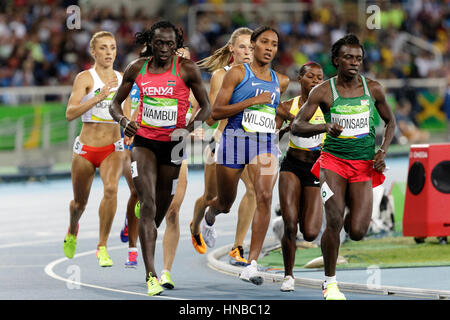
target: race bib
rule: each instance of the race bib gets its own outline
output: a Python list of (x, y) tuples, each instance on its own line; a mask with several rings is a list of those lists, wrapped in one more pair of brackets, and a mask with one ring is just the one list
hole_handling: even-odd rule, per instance
[(291, 134), (290, 136), (290, 140), (292, 144), (294, 144), (296, 148), (313, 151), (320, 149), (322, 144), (323, 138), (324, 135), (322, 134), (315, 135), (311, 137), (306, 138), (297, 136)]
[(358, 105), (354, 106), (341, 106), (333, 107), (331, 111), (331, 122), (336, 123), (343, 127), (343, 130), (341, 134), (338, 138), (350, 139), (361, 138), (369, 134), (370, 127), (369, 124), (370, 114), (370, 110), (368, 105)]
[(145, 96), (143, 98), (143, 105), (142, 118), (141, 125), (150, 127), (167, 128), (175, 128), (177, 123), (177, 112), (178, 110), (177, 99), (167, 98), (156, 98)]
[(255, 105), (245, 109), (243, 113), (241, 124), (245, 131), (250, 132), (271, 133), (275, 133), (276, 127), (275, 118), (276, 112), (275, 108), (270, 107), (266, 105), (261, 104), (259, 105)]
[[(95, 105), (92, 109), (92, 115), (91, 119), (95, 121), (108, 122), (115, 122), (110, 113), (109, 110), (112, 100), (115, 94), (115, 91), (113, 91), (103, 100)], [(94, 94), (97, 95), (98, 93)]]

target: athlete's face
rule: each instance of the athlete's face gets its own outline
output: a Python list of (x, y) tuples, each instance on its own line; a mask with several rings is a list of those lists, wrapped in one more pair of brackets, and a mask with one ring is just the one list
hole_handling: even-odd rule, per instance
[(359, 45), (344, 45), (340, 48), (338, 56), (336, 58), (335, 62), (340, 70), (346, 75), (350, 76), (354, 76), (358, 74), (363, 61), (363, 54), (362, 50)]
[(319, 67), (315, 65), (311, 65), (313, 66), (307, 66), (306, 69), (305, 73), (301, 76), (299, 78), (299, 82), (302, 88), (304, 88), (308, 94), (316, 85), (320, 84), (323, 80), (323, 73), (322, 68)]
[(151, 45), (152, 45), (152, 50), (154, 58), (162, 62), (169, 60), (175, 53), (177, 48), (176, 35), (172, 28), (160, 28), (155, 30)]
[(254, 43), (254, 59), (267, 64), (271, 62), (274, 58), (277, 52), (278, 48), (278, 37), (275, 32), (271, 30), (267, 30), (260, 35), (259, 36)]
[(116, 57), (116, 43), (115, 39), (109, 36), (104, 36), (96, 39), (94, 47), (91, 51), (91, 53), (95, 60), (97, 64), (107, 67), (112, 66)]
[(236, 64), (240, 64), (247, 63), (251, 62), (253, 55), (253, 50), (251, 44), (251, 40), (250, 42), (251, 35), (240, 35), (236, 40), (234, 44), (235, 45), (230, 45), (230, 51), (232, 52), (234, 60)]

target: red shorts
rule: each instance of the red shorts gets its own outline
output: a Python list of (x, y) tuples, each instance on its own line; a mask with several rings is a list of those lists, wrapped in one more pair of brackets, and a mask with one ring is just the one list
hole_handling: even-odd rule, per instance
[(100, 147), (94, 147), (85, 145), (79, 141), (79, 137), (77, 137), (74, 144), (73, 151), (89, 161), (96, 167), (99, 167), (105, 158), (113, 152), (118, 151), (124, 151), (123, 142), (123, 138), (112, 144), (106, 146)]
[(373, 160), (350, 160), (342, 159), (326, 152), (321, 152), (320, 156), (313, 166), (311, 171), (318, 179), (320, 175), (320, 168), (331, 170), (346, 179), (350, 183), (367, 181), (372, 180), (372, 187), (374, 188), (384, 182), (385, 178), (384, 174), (374, 169), (373, 164)]

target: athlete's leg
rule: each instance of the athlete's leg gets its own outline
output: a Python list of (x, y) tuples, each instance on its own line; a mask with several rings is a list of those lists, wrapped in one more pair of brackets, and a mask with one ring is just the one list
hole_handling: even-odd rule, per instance
[(343, 220), (345, 209), (345, 197), (347, 189), (347, 180), (331, 170), (325, 169), (320, 169), (320, 178), (322, 197), (323, 197), (324, 184), (326, 184), (333, 194), (333, 195), (326, 200), (324, 205), (326, 217), (326, 226), (321, 239), (321, 248), (323, 256), (325, 276), (335, 276), (336, 265), (340, 243), (340, 232), (343, 226)]
[(138, 230), (138, 223), (139, 221), (135, 215), (134, 211), (138, 198), (137, 193), (134, 186), (133, 181), (131, 174), (131, 151), (126, 149), (124, 151), (124, 158), (123, 173), (128, 185), (130, 191), (130, 195), (127, 204), (126, 215), (127, 221), (128, 235), (129, 248), (136, 248), (137, 244)]
[(284, 266), (285, 272), (285, 276), (293, 276), (293, 267), (295, 258), (297, 229), (299, 218), (301, 191), (301, 183), (297, 176), (293, 173), (288, 171), (280, 171), (279, 188), (280, 207), (284, 224), (284, 232), (281, 243), (282, 247)]
[(216, 169), (216, 163), (205, 163), (204, 170), (204, 183), (205, 187), (203, 195), (198, 198), (195, 203), (191, 231), (194, 234), (200, 234), (200, 224), (204, 216), (204, 214), (209, 202), (217, 195)]
[(238, 211), (238, 219), (234, 244), (234, 248), (238, 247), (243, 245), (244, 240), (249, 228), (253, 218), (256, 208), (256, 196), (254, 188), (249, 176), (247, 166), (243, 171), (241, 175), (241, 180), (245, 183), (246, 191), (240, 203)]
[(99, 229), (99, 238), (98, 247), (102, 246), (106, 246), (109, 235), (117, 207), (117, 197), (118, 185), (121, 175), (122, 177), (123, 156), (123, 152), (113, 152), (103, 160), (99, 168), (100, 174), (104, 188), (104, 194), (100, 204), (99, 211), (100, 224)]
[(302, 196), (301, 205), (300, 226), (300, 230), (303, 236), (306, 241), (314, 241), (318, 235), (320, 231), (322, 223), (322, 203), (320, 195), (320, 188), (316, 187), (304, 187)]
[(370, 179), (369, 181), (348, 183), (348, 188), (347, 195), (349, 211), (345, 218), (345, 226), (350, 238), (355, 241), (361, 240), (366, 234), (370, 224), (372, 213), (373, 194), (372, 183)]
[(170, 271), (174, 260), (179, 240), (180, 233), (179, 220), (179, 211), (184, 198), (187, 186), (187, 172), (188, 168), (186, 159), (182, 163), (174, 196), (165, 217), (166, 223), (166, 227), (163, 240), (163, 269)]
[(140, 204), (139, 238), (141, 245), (141, 250), (146, 272), (146, 281), (148, 281), (150, 271), (153, 277), (157, 275), (154, 267), (154, 256), (155, 244), (157, 236), (157, 232), (155, 220), (156, 214), (156, 188), (158, 173), (158, 168), (156, 156), (152, 151), (146, 148), (135, 146), (132, 150), (132, 162), (136, 161), (135, 170), (133, 180), (138, 196)]
[(70, 234), (76, 235), (78, 223), (85, 209), (89, 196), (96, 169), (92, 163), (79, 155), (74, 153), (73, 156), (71, 171), (72, 182), (74, 198), (71, 200), (69, 208), (70, 213), (69, 230)]
[(257, 205), (252, 225), (251, 243), (248, 261), (257, 260), (259, 256), (266, 234), (270, 221), (273, 188), (275, 184), (278, 174), (278, 160), (274, 154), (260, 154), (248, 165), (249, 169), (249, 175), (252, 180), (255, 189)]
[(205, 219), (210, 226), (214, 224), (216, 215), (229, 212), (234, 202), (236, 197), (238, 184), (243, 168), (230, 168), (225, 166), (221, 164), (216, 164), (216, 181), (220, 181), (220, 183), (217, 183), (217, 195), (214, 199), (210, 201), (208, 210), (205, 215)]

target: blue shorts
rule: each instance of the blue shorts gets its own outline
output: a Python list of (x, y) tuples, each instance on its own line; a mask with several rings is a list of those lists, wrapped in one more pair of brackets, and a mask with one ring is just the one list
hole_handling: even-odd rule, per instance
[(216, 163), (230, 168), (239, 169), (243, 168), (259, 155), (264, 154), (273, 154), (278, 158), (280, 155), (280, 151), (278, 145), (278, 139), (276, 134), (256, 133), (249, 133), (242, 130), (232, 130), (228, 129), (223, 132), (218, 148), (216, 148)]

